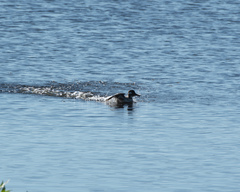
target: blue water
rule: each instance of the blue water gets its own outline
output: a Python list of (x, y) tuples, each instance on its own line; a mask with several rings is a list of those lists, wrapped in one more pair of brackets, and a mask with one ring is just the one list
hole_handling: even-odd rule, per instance
[[(129, 191), (200, 192), (228, 192), (239, 191), (240, 169), (240, 147), (239, 143), (240, 129), (240, 100), (240, 54), (240, 2), (215, 0), (201, 1), (192, 0), (166, 1), (105, 1), (87, 0), (83, 1), (69, 0), (21, 1), (17, 2), (1, 0), (0, 5), (0, 67), (0, 144), (1, 148), (0, 169), (0, 179), (5, 181), (10, 180), (6, 187), (12, 191), (27, 192), (58, 191), (121, 192)], [(105, 102), (107, 97), (118, 92), (126, 92), (132, 88), (142, 96), (135, 99), (133, 106), (113, 106)]]

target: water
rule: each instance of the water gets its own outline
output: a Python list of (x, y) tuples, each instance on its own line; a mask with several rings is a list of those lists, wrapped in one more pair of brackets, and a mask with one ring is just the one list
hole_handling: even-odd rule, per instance
[[(0, 134), (1, 138), (0, 179), (5, 181), (10, 180), (6, 188), (15, 191), (117, 191), (164, 191), (168, 192), (197, 191), (238, 191), (240, 187), (239, 120), (240, 41), (239, 37), (240, 25), (239, 2), (214, 0), (204, 1), (155, 1), (141, 2), (132, 0), (128, 1), (97, 1), (93, 0), (77, 1), (28, 1), (14, 2), (2, 0), (0, 4), (0, 56), (1, 60), (0, 81)], [(133, 106), (118, 107), (106, 104), (105, 99), (112, 94), (126, 91), (133, 89), (142, 96), (135, 99)]]

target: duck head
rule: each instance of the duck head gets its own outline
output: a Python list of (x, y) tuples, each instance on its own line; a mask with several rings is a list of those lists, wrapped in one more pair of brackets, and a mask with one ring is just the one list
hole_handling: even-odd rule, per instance
[(138, 94), (136, 94), (134, 90), (129, 90), (128, 93), (128, 97), (131, 98), (135, 96), (141, 96)]

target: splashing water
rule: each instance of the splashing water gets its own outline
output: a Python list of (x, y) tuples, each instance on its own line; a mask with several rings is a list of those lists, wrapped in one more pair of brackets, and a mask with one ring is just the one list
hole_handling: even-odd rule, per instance
[(61, 97), (77, 99), (81, 99), (95, 101), (99, 101), (104, 102), (106, 98), (98, 95), (94, 95), (94, 94), (90, 92), (74, 91), (65, 91), (56, 89), (52, 87), (22, 87), (19, 89), (19, 93), (33, 94), (50, 96)]

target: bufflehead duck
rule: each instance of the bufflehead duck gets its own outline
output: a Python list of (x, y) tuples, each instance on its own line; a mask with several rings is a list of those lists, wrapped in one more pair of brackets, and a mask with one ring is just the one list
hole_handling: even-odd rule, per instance
[(116, 100), (117, 104), (129, 104), (133, 103), (133, 97), (136, 96), (141, 96), (138, 94), (136, 94), (134, 90), (129, 90), (128, 92), (128, 96), (124, 96), (126, 95), (123, 93), (118, 93), (107, 98), (106, 101), (108, 101), (112, 99), (113, 97)]

